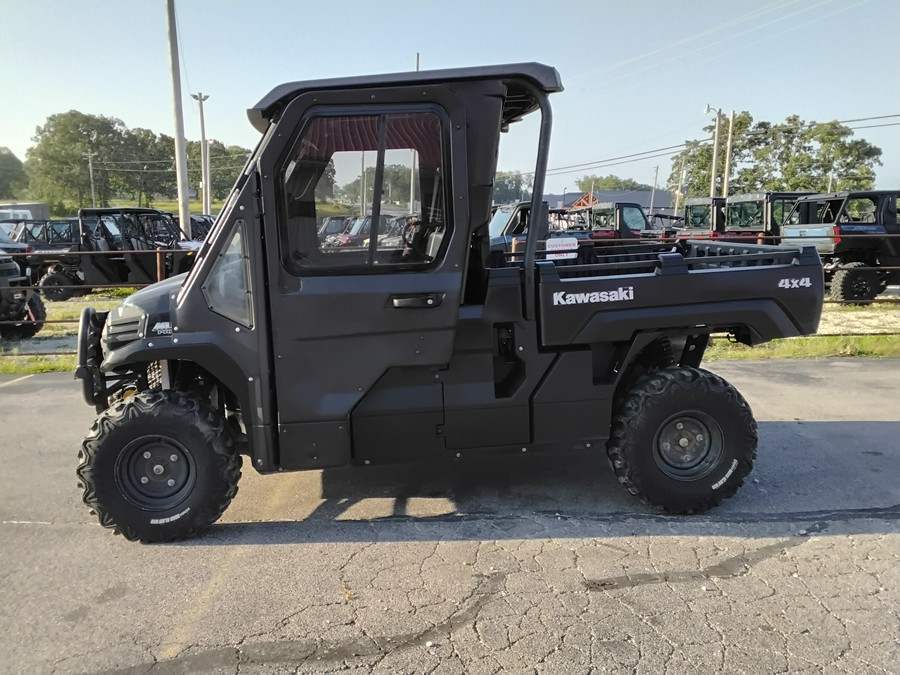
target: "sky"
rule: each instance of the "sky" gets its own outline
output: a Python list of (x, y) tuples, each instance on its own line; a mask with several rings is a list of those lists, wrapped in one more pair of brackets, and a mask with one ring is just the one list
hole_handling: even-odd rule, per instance
[[(260, 140), (245, 111), (282, 82), (415, 70), (417, 53), (423, 70), (535, 61), (557, 67), (566, 91), (552, 95), (553, 125), (546, 193), (575, 192), (575, 181), (587, 174), (614, 174), (652, 185), (657, 170), (660, 187), (669, 176), (671, 146), (706, 136), (703, 128), (715, 115), (703, 113), (706, 103), (725, 112), (748, 110), (756, 121), (780, 122), (793, 113), (808, 121), (879, 119), (849, 123), (856, 135), (883, 149), (882, 166), (876, 168), (876, 188), (900, 189), (900, 58), (894, 38), (900, 25), (900, 0), (633, 0), (629, 2), (606, 0), (452, 0), (336, 0), (176, 0), (186, 137), (199, 140), (199, 110), (188, 94), (200, 91), (209, 96), (204, 106), (207, 137), (252, 148)], [(24, 41), (0, 52), (0, 143), (24, 161), (36, 130), (51, 115), (72, 110), (118, 118), (128, 127), (175, 135), (165, 0), (0, 0), (0, 18), (6, 35), (19, 35)], [(537, 128), (536, 120), (523, 123), (502, 140), (499, 170), (533, 171)]]

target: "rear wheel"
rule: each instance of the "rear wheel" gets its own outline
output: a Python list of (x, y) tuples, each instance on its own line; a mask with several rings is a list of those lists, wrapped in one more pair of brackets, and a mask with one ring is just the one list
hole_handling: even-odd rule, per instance
[(60, 272), (55, 272), (51, 271), (46, 274), (40, 279), (39, 284), (42, 293), (47, 300), (52, 301), (64, 301), (70, 299), (76, 293), (76, 289), (66, 288), (75, 284), (71, 278)]
[(233, 432), (219, 413), (206, 404), (175, 392), (142, 392), (126, 398), (100, 414), (83, 444), (77, 473), (83, 485), (83, 501), (95, 510), (102, 526), (114, 529), (129, 539), (147, 542), (165, 542), (197, 535), (218, 519), (236, 494), (242, 460), (236, 451)]
[(0, 325), (0, 338), (11, 340), (18, 340), (31, 338), (39, 332), (43, 327), (47, 315), (46, 308), (39, 294), (34, 293), (25, 306), (23, 314), (17, 319), (27, 323)]
[(611, 436), (607, 446), (608, 456), (616, 476), (629, 492), (647, 504), (675, 513), (691, 513), (710, 509), (735, 493), (751, 470), (756, 453), (757, 429), (749, 406), (737, 390), (723, 379), (705, 370), (686, 367), (665, 368), (645, 377), (627, 394), (614, 417)]
[(831, 299), (842, 302), (861, 304), (870, 302), (883, 290), (878, 273), (875, 269), (864, 269), (870, 266), (863, 262), (851, 262), (843, 264), (833, 275), (830, 286), (830, 293)]

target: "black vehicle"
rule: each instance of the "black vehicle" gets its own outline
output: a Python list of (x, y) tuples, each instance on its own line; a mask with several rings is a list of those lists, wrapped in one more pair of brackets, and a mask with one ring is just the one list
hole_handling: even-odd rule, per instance
[(27, 263), (27, 255), (30, 251), (30, 246), (14, 241), (0, 233), (0, 338), (10, 340), (26, 339), (34, 336), (42, 329), (46, 318), (46, 309), (40, 295), (32, 290), (31, 270)]
[(169, 215), (159, 210), (147, 208), (81, 208), (75, 224), (70, 224), (70, 232), (75, 242), (55, 248), (49, 247), (34, 254), (34, 264), (43, 271), (39, 283), (44, 296), (49, 300), (67, 300), (75, 294), (89, 291), (94, 286), (125, 284), (143, 285), (153, 283), (159, 279), (187, 272), (201, 243), (187, 238)]
[[(109, 313), (85, 309), (81, 318), (77, 375), (99, 416), (83, 444), (78, 471), (86, 501), (102, 523), (131, 539), (165, 541), (194, 535), (218, 519), (236, 492), (243, 454), (259, 472), (585, 448), (605, 447), (615, 473), (632, 495), (673, 513), (708, 510), (737, 490), (756, 458), (757, 432), (751, 411), (739, 393), (721, 378), (699, 368), (710, 333), (725, 333), (746, 344), (816, 331), (822, 307), (823, 271), (815, 249), (693, 242), (580, 246), (575, 255), (555, 256), (537, 244), (545, 239), (540, 227), (529, 228), (522, 256), (491, 253), (489, 225), (500, 132), (535, 110), (542, 116), (530, 212), (539, 212), (550, 139), (550, 94), (563, 88), (552, 67), (533, 63), (292, 83), (277, 87), (248, 113), (255, 127), (264, 133), (190, 273), (142, 289)], [(365, 246), (331, 247), (318, 235), (316, 194), (337, 156), (343, 166), (363, 168), (367, 157), (375, 163), (370, 206), (373, 220), (380, 218), (385, 163), (408, 160), (422, 211), (410, 219), (398, 244), (371, 237)], [(406, 247), (410, 233), (423, 245)]]
[(900, 281), (900, 229), (898, 225), (897, 212), (899, 191), (868, 191), (846, 191), (807, 195), (798, 199), (782, 229), (785, 243), (815, 245), (824, 263), (826, 280), (830, 282), (830, 297), (837, 301), (853, 303), (868, 303), (889, 286)]
[[(190, 240), (202, 242), (208, 234), (215, 220), (215, 216), (208, 214), (190, 214), (191, 225)], [(169, 216), (184, 240), (188, 239), (180, 225), (180, 218), (178, 214), (174, 213), (166, 213), (165, 215)]]

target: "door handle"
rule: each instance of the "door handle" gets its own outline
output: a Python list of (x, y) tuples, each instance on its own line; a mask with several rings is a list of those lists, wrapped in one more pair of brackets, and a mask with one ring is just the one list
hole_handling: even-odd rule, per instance
[(406, 295), (391, 296), (392, 307), (400, 309), (417, 308), (431, 308), (440, 306), (445, 296), (445, 293), (424, 293), (426, 294)]

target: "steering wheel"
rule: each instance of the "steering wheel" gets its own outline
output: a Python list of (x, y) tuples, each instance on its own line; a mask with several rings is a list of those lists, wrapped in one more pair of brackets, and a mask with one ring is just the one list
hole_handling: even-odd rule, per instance
[(404, 250), (403, 257), (408, 258), (414, 255), (426, 262), (430, 262), (435, 258), (427, 254), (426, 241), (430, 228), (416, 218), (410, 218), (405, 227), (402, 237), (404, 244)]

